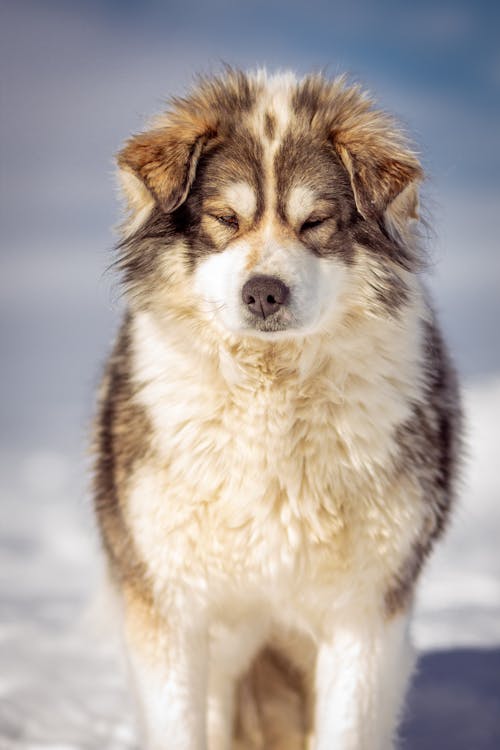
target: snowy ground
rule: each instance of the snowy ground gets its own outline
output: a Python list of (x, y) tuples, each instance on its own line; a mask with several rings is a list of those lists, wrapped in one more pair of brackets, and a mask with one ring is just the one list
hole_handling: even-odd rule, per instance
[[(135, 748), (132, 714), (120, 660), (112, 638), (94, 592), (98, 589), (99, 567), (90, 516), (84, 496), (83, 472), (77, 459), (57, 453), (38, 453), (27, 456), (5, 454), (0, 457), (0, 750), (125, 750)], [(414, 638), (423, 655), (409, 702), (407, 719), (402, 732), (404, 750), (496, 750), (500, 745), (500, 487), (497, 471), (500, 405), (500, 379), (467, 388), (466, 403), (469, 419), (469, 461), (461, 500), (452, 529), (425, 572), (414, 625)]]

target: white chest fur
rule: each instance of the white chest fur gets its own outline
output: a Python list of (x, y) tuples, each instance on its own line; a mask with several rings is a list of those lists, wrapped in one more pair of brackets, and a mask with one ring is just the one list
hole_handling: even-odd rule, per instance
[(309, 377), (283, 372), (280, 377), (242, 377), (229, 385), (220, 373), (196, 366), (196, 357), (186, 358), (178, 348), (164, 345), (153, 321), (144, 313), (135, 323), (135, 378), (140, 385), (139, 398), (151, 421), (156, 457), (136, 468), (128, 499), (128, 515), (139, 551), (149, 564), (159, 591), (176, 579), (218, 606), (224, 606), (228, 588), (248, 599), (272, 598), (278, 608), (299, 600), (306, 609), (308, 592), (314, 587), (313, 607), (318, 605), (318, 589), (356, 597), (358, 587), (377, 587), (399, 564), (422, 520), (417, 488), (409, 478), (393, 478), (394, 430), (409, 415), (409, 395), (405, 386), (416, 379), (389, 366), (389, 373), (371, 370), (364, 375), (326, 358)]

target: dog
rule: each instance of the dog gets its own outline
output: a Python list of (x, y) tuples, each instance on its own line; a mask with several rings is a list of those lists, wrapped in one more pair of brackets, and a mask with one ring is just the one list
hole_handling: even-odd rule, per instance
[(127, 142), (116, 158), (127, 211), (117, 252), (127, 310), (103, 380), (95, 432), (95, 509), (114, 591), (119, 598), (125, 643), (140, 714), (144, 748), (154, 750), (227, 750), (234, 748), (341, 750), (386, 750), (394, 746), (406, 688), (414, 662), (407, 628), (421, 566), (447, 522), (460, 462), (460, 405), (457, 380), (422, 278), (423, 259), (418, 194), (424, 171), (400, 128), (359, 86), (313, 74), (299, 80), (292, 74), (244, 73), (230, 68), (218, 76), (202, 78), (185, 98), (172, 98), (168, 110)]

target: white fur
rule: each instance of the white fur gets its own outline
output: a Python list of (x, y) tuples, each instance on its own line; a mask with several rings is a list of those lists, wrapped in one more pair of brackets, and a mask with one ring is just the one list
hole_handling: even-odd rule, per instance
[(287, 205), (287, 214), (289, 219), (293, 225), (300, 225), (310, 216), (316, 206), (316, 197), (313, 191), (308, 187), (304, 185), (298, 185), (291, 190)]
[(242, 216), (249, 221), (253, 218), (256, 208), (257, 202), (255, 191), (250, 185), (244, 182), (236, 182), (227, 187), (224, 195), (229, 208), (235, 211), (240, 216)]
[(253, 118), (256, 133), (263, 142), (268, 141), (263, 136), (265, 130), (264, 125), (264, 118), (267, 112), (274, 118), (277, 127), (271, 147), (273, 154), (289, 126), (292, 115), (290, 101), (292, 93), (297, 81), (296, 76), (291, 72), (283, 72), (269, 76), (265, 70), (261, 69), (255, 73), (254, 78), (263, 88)]
[(401, 616), (390, 622), (360, 621), (350, 623), (350, 627), (340, 627), (334, 631), (331, 641), (323, 643), (319, 649), (316, 679), (316, 728), (317, 736), (313, 750), (331, 750), (337, 748), (344, 750), (390, 750), (393, 746), (394, 717), (398, 715), (405, 695), (405, 688), (413, 663), (413, 653), (408, 640), (407, 617)]
[[(142, 715), (143, 744), (150, 750), (164, 750), (170, 738), (175, 738), (174, 746), (180, 750), (203, 750), (207, 749), (206, 738), (205, 713), (208, 663), (206, 651), (207, 646), (206, 635), (200, 627), (200, 617), (194, 630), (193, 624), (183, 621), (180, 627), (171, 627), (168, 637), (158, 638), (156, 643), (150, 643), (156, 637), (155, 633), (148, 634), (149, 647), (153, 647), (156, 657), (155, 663), (143, 656), (140, 645), (132, 640), (128, 643), (129, 663), (135, 683), (137, 698)], [(175, 621), (175, 614), (169, 622)]]

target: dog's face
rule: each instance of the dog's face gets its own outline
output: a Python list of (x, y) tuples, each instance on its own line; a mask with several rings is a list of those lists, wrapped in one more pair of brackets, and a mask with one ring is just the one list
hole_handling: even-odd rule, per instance
[(218, 319), (233, 332), (258, 332), (272, 334), (314, 329), (335, 304), (335, 300), (344, 279), (345, 264), (349, 262), (352, 249), (351, 229), (356, 220), (356, 207), (347, 176), (333, 150), (310, 136), (295, 138), (290, 134), (281, 142), (264, 137), (260, 139), (245, 127), (235, 131), (215, 153), (209, 154), (200, 166), (199, 174), (186, 203), (186, 210), (193, 219), (196, 228), (191, 246), (194, 268), (194, 283), (197, 294), (210, 305)]
[(416, 215), (415, 183), (420, 176), (419, 164), (391, 129), (391, 121), (371, 109), (371, 103), (355, 89), (345, 88), (342, 83), (310, 78), (298, 83), (290, 76), (271, 78), (230, 73), (226, 78), (205, 82), (191, 98), (175, 102), (175, 107), (149, 131), (130, 140), (118, 158), (132, 215), (128, 235), (122, 244), (127, 281), (145, 300), (149, 294), (163, 296), (165, 305), (175, 305), (233, 333), (274, 339), (321, 330), (340, 307), (339, 298), (354, 293), (360, 267), (369, 267), (387, 297), (393, 276), (400, 296), (402, 282), (393, 269), (410, 265), (411, 260), (404, 240), (408, 221)]

